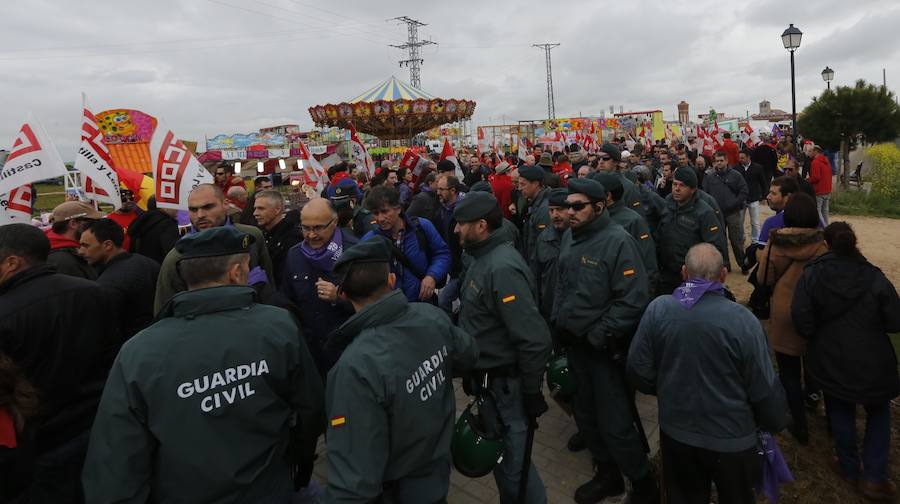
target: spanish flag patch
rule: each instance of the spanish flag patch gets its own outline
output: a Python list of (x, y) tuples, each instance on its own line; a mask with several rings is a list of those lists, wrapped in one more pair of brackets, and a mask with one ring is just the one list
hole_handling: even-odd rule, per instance
[(342, 426), (346, 423), (346, 419), (345, 416), (334, 416), (330, 421), (331, 427), (338, 427)]
[(641, 240), (645, 240), (649, 238), (649, 234), (645, 233), (643, 234), (641, 234), (640, 237)]
[(546, 225), (544, 224), (539, 224), (538, 223), (537, 228), (542, 230), (545, 229)]
[(627, 277), (631, 276), (635, 274), (635, 270), (631, 268), (630, 268), (623, 271), (623, 276)]
[(502, 302), (505, 304), (512, 302), (516, 300), (516, 296), (515, 295), (512, 295), (502, 298)]
[(714, 226), (710, 228), (711, 233), (712, 232), (720, 230), (718, 226)]

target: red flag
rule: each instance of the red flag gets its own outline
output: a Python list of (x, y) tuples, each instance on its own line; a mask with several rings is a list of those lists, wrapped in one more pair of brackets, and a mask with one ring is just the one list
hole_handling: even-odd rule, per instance
[(348, 128), (350, 132), (350, 140), (352, 152), (352, 157), (356, 159), (359, 164), (365, 169), (370, 178), (375, 176), (375, 169), (374, 162), (368, 153), (366, 147), (359, 137), (352, 123), (348, 123)]
[(422, 171), (429, 161), (411, 149), (408, 149), (404, 154), (399, 164), (400, 167), (412, 173), (415, 177), (419, 177)]
[(463, 174), (459, 163), (455, 153), (447, 138), (445, 140), (442, 151), (440, 156), (440, 160), (449, 160), (454, 164), (455, 168), (455, 174), (458, 179), (461, 180), (463, 179)]

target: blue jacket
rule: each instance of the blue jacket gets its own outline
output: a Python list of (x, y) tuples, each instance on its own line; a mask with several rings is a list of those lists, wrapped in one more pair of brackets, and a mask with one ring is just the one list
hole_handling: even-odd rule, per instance
[[(402, 235), (402, 243), (399, 247), (415, 269), (419, 272), (423, 272), (422, 276), (431, 276), (438, 283), (444, 280), (450, 271), (451, 259), (449, 248), (432, 223), (426, 219), (418, 219), (412, 220), (403, 214), (405, 229)], [(408, 300), (412, 302), (419, 301), (421, 279), (416, 273), (409, 271), (395, 258), (391, 264), (391, 270), (398, 278), (397, 287), (401, 288)], [(392, 241), (388, 231), (378, 228), (364, 235), (362, 241), (366, 240), (377, 234), (383, 236)], [(420, 227), (423, 233), (429, 250), (423, 250), (417, 237), (416, 226)]]
[[(317, 270), (306, 258), (300, 249), (302, 242), (288, 251), (284, 267), (284, 273), (280, 283), (280, 292), (298, 307), (301, 317), (301, 325), (311, 353), (323, 376), (336, 361), (339, 355), (325, 355), (323, 350), (328, 334), (346, 321), (354, 312), (351, 303), (340, 300), (334, 304), (321, 300), (317, 295), (316, 283), (320, 277), (327, 281), (337, 284), (332, 271)], [(338, 228), (335, 233), (342, 233), (343, 245), (344, 250), (358, 243), (358, 239), (350, 232)]]

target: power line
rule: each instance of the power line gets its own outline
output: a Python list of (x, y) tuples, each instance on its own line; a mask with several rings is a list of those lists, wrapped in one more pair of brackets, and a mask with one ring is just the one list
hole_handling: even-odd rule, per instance
[(548, 113), (548, 119), (555, 119), (555, 108), (553, 86), (552, 75), (551, 50), (561, 45), (558, 43), (545, 43), (543, 44), (533, 44), (533, 47), (544, 49), (546, 63), (547, 85)]
[(401, 49), (408, 49), (408, 59), (399, 61), (400, 67), (408, 66), (410, 70), (410, 84), (413, 88), (420, 89), (421, 84), (420, 79), (420, 66), (424, 61), (419, 54), (419, 48), (423, 46), (435, 44), (436, 43), (430, 40), (418, 41), (418, 27), (427, 25), (417, 20), (412, 19), (406, 16), (389, 19), (388, 21), (397, 21), (408, 24), (408, 40), (406, 44), (389, 46)]

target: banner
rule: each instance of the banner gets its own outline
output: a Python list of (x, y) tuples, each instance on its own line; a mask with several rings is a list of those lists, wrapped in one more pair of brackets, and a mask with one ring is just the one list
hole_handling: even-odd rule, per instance
[(316, 194), (320, 194), (325, 188), (328, 182), (327, 171), (309, 151), (305, 145), (301, 142), (298, 147), (299, 153), (298, 164), (304, 175), (304, 183), (308, 186), (314, 189)]
[(57, 150), (53, 145), (45, 131), (33, 114), (29, 113), (27, 121), (23, 124), (8, 156), (5, 164), (0, 172), (0, 194), (7, 193), (29, 183), (67, 175), (67, 170)]
[(412, 173), (415, 177), (419, 177), (422, 171), (427, 164), (428, 160), (419, 155), (419, 154), (411, 149), (408, 149), (400, 161), (399, 166)]
[(154, 134), (150, 144), (151, 163), (155, 182), (155, 191), (157, 206), (161, 208), (187, 209), (188, 196), (192, 189), (201, 183), (214, 183), (214, 178), (197, 160), (184, 145), (182, 141), (176, 138), (172, 131), (160, 124)]
[(360, 167), (366, 170), (369, 177), (374, 177), (375, 173), (375, 169), (374, 162), (368, 153), (365, 146), (359, 137), (352, 123), (348, 123), (350, 135), (350, 143), (352, 151), (352, 157), (356, 159)]
[(15, 223), (31, 223), (33, 205), (32, 194), (32, 186), (28, 184), (14, 189), (9, 194), (0, 194), (0, 225)]
[(99, 198), (94, 198), (111, 204), (118, 210), (122, 205), (119, 189), (119, 179), (113, 167), (113, 163), (104, 139), (104, 134), (98, 125), (97, 121), (88, 104), (86, 95), (82, 92), (83, 104), (83, 114), (81, 134), (82, 142), (77, 152), (74, 167), (86, 180), (81, 181), (87, 195), (90, 181), (91, 192)]
[(440, 160), (447, 160), (452, 162), (455, 167), (455, 175), (458, 180), (462, 181), (464, 177), (459, 163), (457, 158), (455, 152), (450, 144), (448, 139), (445, 138), (443, 148), (440, 156)]
[(226, 150), (221, 152), (221, 160), (242, 160), (247, 159), (246, 150)]

